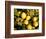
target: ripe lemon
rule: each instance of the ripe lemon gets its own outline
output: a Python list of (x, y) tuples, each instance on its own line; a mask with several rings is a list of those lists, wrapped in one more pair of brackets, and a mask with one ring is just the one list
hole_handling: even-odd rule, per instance
[(32, 29), (32, 25), (30, 23), (27, 27), (28, 30), (31, 30)]
[(33, 20), (34, 22), (38, 20), (38, 17), (33, 17)]
[(26, 18), (26, 14), (23, 12), (21, 15), (22, 19), (25, 19)]
[(34, 22), (33, 24), (36, 28), (38, 26), (38, 22)]
[(30, 16), (28, 16), (27, 15), (26, 20), (30, 20)]
[(26, 24), (27, 26), (28, 22), (27, 19), (26, 21), (25, 19), (24, 24)]

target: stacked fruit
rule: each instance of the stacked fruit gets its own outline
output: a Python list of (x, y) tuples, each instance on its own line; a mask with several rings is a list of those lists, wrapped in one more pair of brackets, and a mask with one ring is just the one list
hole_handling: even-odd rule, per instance
[(39, 25), (38, 27), (39, 23), (39, 21), (38, 23), (39, 19), (39, 13), (38, 15), (39, 11), (38, 9), (14, 9), (14, 29), (17, 30), (29, 30), (38, 29)]

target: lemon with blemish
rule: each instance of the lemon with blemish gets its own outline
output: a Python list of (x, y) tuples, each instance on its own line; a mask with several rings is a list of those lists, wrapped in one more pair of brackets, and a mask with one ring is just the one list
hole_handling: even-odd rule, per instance
[(33, 24), (36, 28), (38, 26), (38, 22), (34, 22)]
[(30, 23), (27, 27), (28, 30), (31, 30), (32, 29), (32, 25)]
[(38, 17), (33, 17), (33, 22), (37, 21), (38, 19)]
[(22, 19), (25, 19), (26, 18), (26, 14), (23, 12), (21, 15)]
[(26, 24), (27, 26), (28, 22), (27, 19), (26, 21), (25, 19), (24, 24)]
[(27, 15), (26, 20), (30, 20), (30, 16), (28, 16)]

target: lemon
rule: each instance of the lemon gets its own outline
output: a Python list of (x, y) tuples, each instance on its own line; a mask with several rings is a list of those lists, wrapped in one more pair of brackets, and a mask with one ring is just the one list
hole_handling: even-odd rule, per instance
[(19, 11), (18, 14), (21, 14), (21, 11)]
[(24, 24), (26, 24), (27, 26), (28, 22), (27, 19), (26, 21), (25, 19)]
[(28, 30), (31, 30), (32, 29), (32, 25), (30, 23), (27, 27)]
[(24, 19), (26, 18), (26, 14), (23, 12), (21, 16), (23, 20)]
[(27, 15), (26, 20), (30, 20), (30, 16), (28, 16)]
[(34, 14), (34, 10), (30, 10), (30, 16), (32, 17)]
[(33, 20), (34, 22), (38, 20), (38, 17), (33, 17)]
[(18, 18), (15, 20), (19, 22), (21, 19), (22, 18)]
[(38, 26), (38, 22), (34, 22), (33, 24), (36, 28)]

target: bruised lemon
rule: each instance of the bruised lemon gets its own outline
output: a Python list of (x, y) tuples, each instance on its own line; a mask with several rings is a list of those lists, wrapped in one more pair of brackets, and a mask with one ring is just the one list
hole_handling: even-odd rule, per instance
[(31, 30), (32, 29), (32, 25), (30, 23), (27, 27), (28, 30)]
[(38, 17), (33, 17), (33, 20), (34, 22), (38, 20)]
[(30, 20), (30, 16), (28, 16), (27, 15), (26, 20)]
[(38, 22), (34, 22), (33, 24), (36, 28), (38, 26)]
[(24, 24), (26, 24), (27, 26), (28, 22), (27, 19), (26, 21), (25, 19)]
[(26, 18), (26, 14), (23, 12), (21, 16), (23, 20), (24, 19)]

